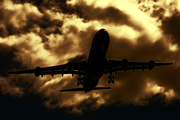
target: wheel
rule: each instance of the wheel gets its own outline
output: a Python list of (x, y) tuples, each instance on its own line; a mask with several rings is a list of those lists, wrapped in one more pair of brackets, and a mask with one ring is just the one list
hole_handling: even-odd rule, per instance
[(108, 80), (108, 84), (112, 83), (110, 82), (112, 81)]
[(112, 81), (113, 85), (114, 83), (114, 78)]

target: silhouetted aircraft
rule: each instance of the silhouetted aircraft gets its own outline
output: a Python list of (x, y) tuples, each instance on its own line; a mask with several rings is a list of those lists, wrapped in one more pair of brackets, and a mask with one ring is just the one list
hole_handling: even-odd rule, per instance
[(160, 66), (169, 65), (173, 64), (173, 62), (167, 63), (161, 63), (151, 60), (148, 62), (128, 62), (127, 58), (122, 60), (122, 61), (113, 60), (109, 60), (105, 58), (108, 48), (110, 40), (110, 38), (108, 32), (104, 29), (100, 29), (94, 36), (90, 52), (89, 57), (86, 61), (82, 61), (74, 63), (70, 62), (66, 64), (55, 66), (41, 68), (39, 66), (34, 69), (20, 71), (10, 72), (7, 73), (11, 74), (21, 74), (34, 73), (36, 77), (46, 75), (51, 74), (53, 78), (54, 73), (55, 74), (66, 74), (72, 74), (72, 76), (75, 74), (79, 75), (78, 80), (77, 78), (77, 83), (78, 87), (80, 84), (84, 87), (82, 88), (78, 88), (61, 90), (60, 92), (71, 91), (83, 91), (88, 92), (92, 90), (109, 89), (111, 88), (109, 87), (96, 87), (100, 78), (105, 74), (110, 74), (109, 78), (108, 83), (114, 83), (114, 77), (112, 74), (113, 72), (117, 73), (117, 71), (122, 71), (126, 72), (128, 70), (133, 70), (134, 72), (138, 69), (143, 69), (141, 70), (147, 69), (151, 70), (156, 66)]

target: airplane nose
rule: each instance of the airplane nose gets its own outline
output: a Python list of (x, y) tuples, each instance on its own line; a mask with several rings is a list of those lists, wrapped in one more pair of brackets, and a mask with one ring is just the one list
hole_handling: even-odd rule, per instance
[(106, 29), (102, 28), (104, 29), (100, 29), (98, 33), (99, 33), (100, 36), (109, 36), (109, 35)]
[(107, 30), (103, 28), (99, 30), (102, 32), (107, 32)]

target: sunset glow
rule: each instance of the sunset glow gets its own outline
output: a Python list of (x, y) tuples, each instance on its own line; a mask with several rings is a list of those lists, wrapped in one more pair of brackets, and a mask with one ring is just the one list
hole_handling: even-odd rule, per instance
[(144, 72), (141, 70), (126, 72), (118, 72), (115, 76), (115, 82), (111, 85), (108, 84), (108, 77), (103, 76), (100, 83), (101, 86), (110, 86), (112, 90), (102, 90), (98, 91), (94, 90), (88, 93), (80, 92), (60, 93), (60, 89), (77, 88), (77, 81), (78, 75), (60, 75), (37, 77), (29, 74), (8, 76), (7, 78), (0, 76), (0, 93), (12, 97), (22, 98), (27, 95), (31, 94), (39, 96), (42, 100), (43, 106), (49, 109), (56, 109), (67, 108), (66, 112), (71, 114), (75, 113), (82, 114), (87, 107), (93, 110), (97, 110), (102, 107), (117, 103), (121, 105), (135, 105), (146, 106), (151, 102), (151, 98), (159, 94), (166, 97), (164, 101), (172, 101), (180, 98), (180, 89), (179, 84), (180, 74), (180, 52), (179, 48), (180, 44), (180, 2), (176, 0), (99, 0), (73, 0), (57, 1), (42, 0), (41, 3), (34, 0), (30, 2), (27, 0), (5, 0), (1, 2), (0, 10), (1, 14), (0, 19), (0, 68), (1, 71), (7, 70), (11, 71), (18, 70), (33, 69), (37, 66), (45, 67), (64, 64), (70, 61), (79, 61), (87, 59), (88, 57), (92, 41), (95, 34), (98, 30), (102, 28), (106, 29), (110, 37), (110, 42), (106, 59), (122, 60), (126, 58), (130, 61), (149, 62), (151, 59), (157, 62), (168, 62), (177, 61), (172, 66), (155, 68), (151, 71), (145, 70)]

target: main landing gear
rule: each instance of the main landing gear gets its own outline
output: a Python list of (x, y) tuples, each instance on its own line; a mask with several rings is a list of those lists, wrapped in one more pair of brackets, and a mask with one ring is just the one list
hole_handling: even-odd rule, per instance
[(78, 87), (81, 83), (82, 86), (83, 84), (84, 77), (81, 78), (80, 76), (77, 81), (77, 82)]
[(108, 84), (113, 83), (114, 85), (114, 75), (112, 76), (111, 74), (109, 77)]

